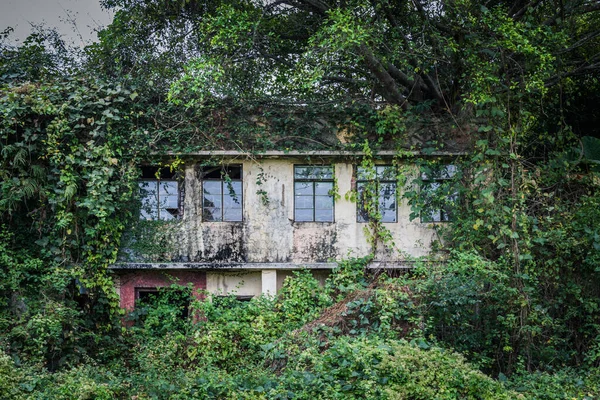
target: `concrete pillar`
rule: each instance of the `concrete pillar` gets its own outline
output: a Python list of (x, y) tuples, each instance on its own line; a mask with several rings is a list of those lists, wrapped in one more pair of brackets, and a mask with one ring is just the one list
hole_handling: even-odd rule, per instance
[(262, 294), (268, 296), (275, 296), (277, 292), (277, 270), (262, 270)]

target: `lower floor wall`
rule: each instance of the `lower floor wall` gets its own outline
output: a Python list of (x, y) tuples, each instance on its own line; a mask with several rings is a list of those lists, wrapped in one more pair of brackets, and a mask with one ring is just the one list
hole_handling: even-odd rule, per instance
[[(168, 287), (174, 284), (186, 286), (192, 284), (194, 297), (203, 300), (205, 292), (219, 296), (233, 295), (245, 298), (256, 297), (263, 295), (274, 296), (280, 291), (286, 278), (293, 277), (293, 270), (264, 269), (259, 270), (204, 271), (200, 270), (144, 270), (122, 271), (117, 274), (115, 280), (115, 289), (120, 298), (120, 305), (124, 310), (132, 311), (141, 291), (163, 287)], [(312, 275), (323, 285), (331, 270), (311, 270)]]
[[(219, 295), (233, 295), (246, 297), (251, 296), (270, 295), (274, 295), (280, 291), (286, 278), (293, 277), (294, 270), (286, 270), (267, 269), (259, 271), (247, 270), (240, 270), (221, 272), (207, 272), (207, 291), (212, 294)], [(318, 280), (321, 285), (324, 285), (326, 278), (330, 275), (330, 270), (311, 270), (312, 275)]]
[(172, 284), (185, 285), (191, 284), (194, 296), (199, 299), (203, 299), (207, 284), (206, 273), (203, 271), (134, 271), (118, 275), (117, 281), (118, 293), (120, 297), (120, 305), (122, 309), (129, 311), (134, 309), (136, 300), (138, 299), (140, 290), (148, 289), (152, 289), (171, 286)]

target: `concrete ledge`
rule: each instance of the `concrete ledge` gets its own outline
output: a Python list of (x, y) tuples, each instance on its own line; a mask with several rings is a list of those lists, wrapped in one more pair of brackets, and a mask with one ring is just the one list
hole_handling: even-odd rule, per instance
[[(286, 270), (311, 269), (333, 269), (338, 265), (335, 262), (327, 263), (229, 263), (207, 262), (205, 263), (119, 263), (111, 265), (109, 269), (117, 271), (120, 270), (185, 270), (189, 269), (204, 270)], [(404, 260), (402, 261), (377, 261), (371, 262), (367, 267), (371, 269), (410, 269), (414, 267), (415, 262), (411, 260)]]
[[(178, 152), (168, 152), (154, 153), (154, 155), (167, 156), (194, 156), (203, 158), (216, 156), (229, 157), (273, 158), (322, 156), (323, 157), (361, 157), (367, 154), (363, 151), (333, 150), (305, 150), (307, 151), (295, 150), (286, 151), (274, 150), (260, 151), (255, 153), (243, 151), (229, 150), (204, 150), (186, 153)], [(405, 151), (401, 154), (417, 157), (421, 156), (432, 157), (446, 156), (446, 157), (467, 155), (468, 153), (464, 151), (437, 151), (426, 154), (420, 151)], [(395, 150), (381, 150), (372, 153), (377, 156), (388, 157), (396, 156), (399, 152)]]

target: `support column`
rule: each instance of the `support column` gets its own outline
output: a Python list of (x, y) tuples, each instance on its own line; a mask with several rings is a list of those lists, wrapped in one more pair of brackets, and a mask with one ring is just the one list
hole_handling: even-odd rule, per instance
[(262, 270), (262, 294), (268, 296), (272, 297), (276, 295), (277, 291), (277, 270)]

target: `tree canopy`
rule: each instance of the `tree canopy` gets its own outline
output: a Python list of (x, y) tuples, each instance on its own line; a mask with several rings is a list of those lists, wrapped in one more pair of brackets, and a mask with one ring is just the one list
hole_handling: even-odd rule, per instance
[[(431, 379), (458, 397), (512, 396), (519, 387), (544, 399), (557, 386), (575, 396), (597, 395), (600, 325), (600, 199), (599, 184), (600, 2), (593, 0), (444, 0), (429, 2), (418, 0), (274, 0), (234, 1), (103, 0), (103, 6), (116, 10), (114, 22), (99, 33), (99, 41), (79, 53), (67, 48), (56, 34), (39, 32), (17, 47), (0, 41), (0, 389), (26, 397), (29, 389), (54, 397), (72, 387), (104, 397), (137, 395), (136, 388), (159, 397), (175, 392), (160, 376), (166, 365), (174, 367), (170, 380), (182, 378), (177, 390), (224, 397), (240, 392), (249, 398), (315, 397), (320, 393), (362, 395), (376, 384), (381, 396), (407, 391), (407, 396), (430, 396)], [(418, 219), (428, 200), (417, 189), (426, 175), (451, 162), (458, 173), (439, 187), (438, 202), (453, 198), (453, 223), (433, 226), (441, 235), (432, 259), (403, 278), (370, 276), (362, 260), (343, 261), (324, 289), (308, 276), (300, 276), (275, 300), (260, 299), (242, 308), (206, 303), (196, 305), (207, 317), (198, 324), (168, 322), (175, 311), (164, 301), (144, 310), (148, 325), (123, 330), (108, 266), (115, 261), (122, 235), (135, 221), (137, 165), (142, 161), (177, 168), (182, 160), (165, 157), (165, 153), (182, 155), (200, 149), (236, 149), (254, 153), (269, 149), (352, 149), (364, 152), (363, 166), (372, 167), (379, 148), (396, 149), (395, 164), (419, 167), (398, 177), (402, 196)], [(437, 346), (458, 350), (481, 369), (506, 381), (503, 387), (477, 373), (459, 356), (438, 351)], [(459, 365), (456, 380), (440, 381), (427, 374), (430, 365), (448, 372), (448, 365)], [(404, 355), (412, 363), (422, 360), (425, 366), (403, 376)], [(387, 236), (378, 221), (370, 226), (377, 241)], [(239, 358), (246, 366), (241, 375), (232, 372)], [(198, 366), (198, 354), (207, 354), (207, 365)], [(38, 371), (40, 381), (26, 378), (30, 371)], [(47, 375), (42, 368), (65, 373)]]

